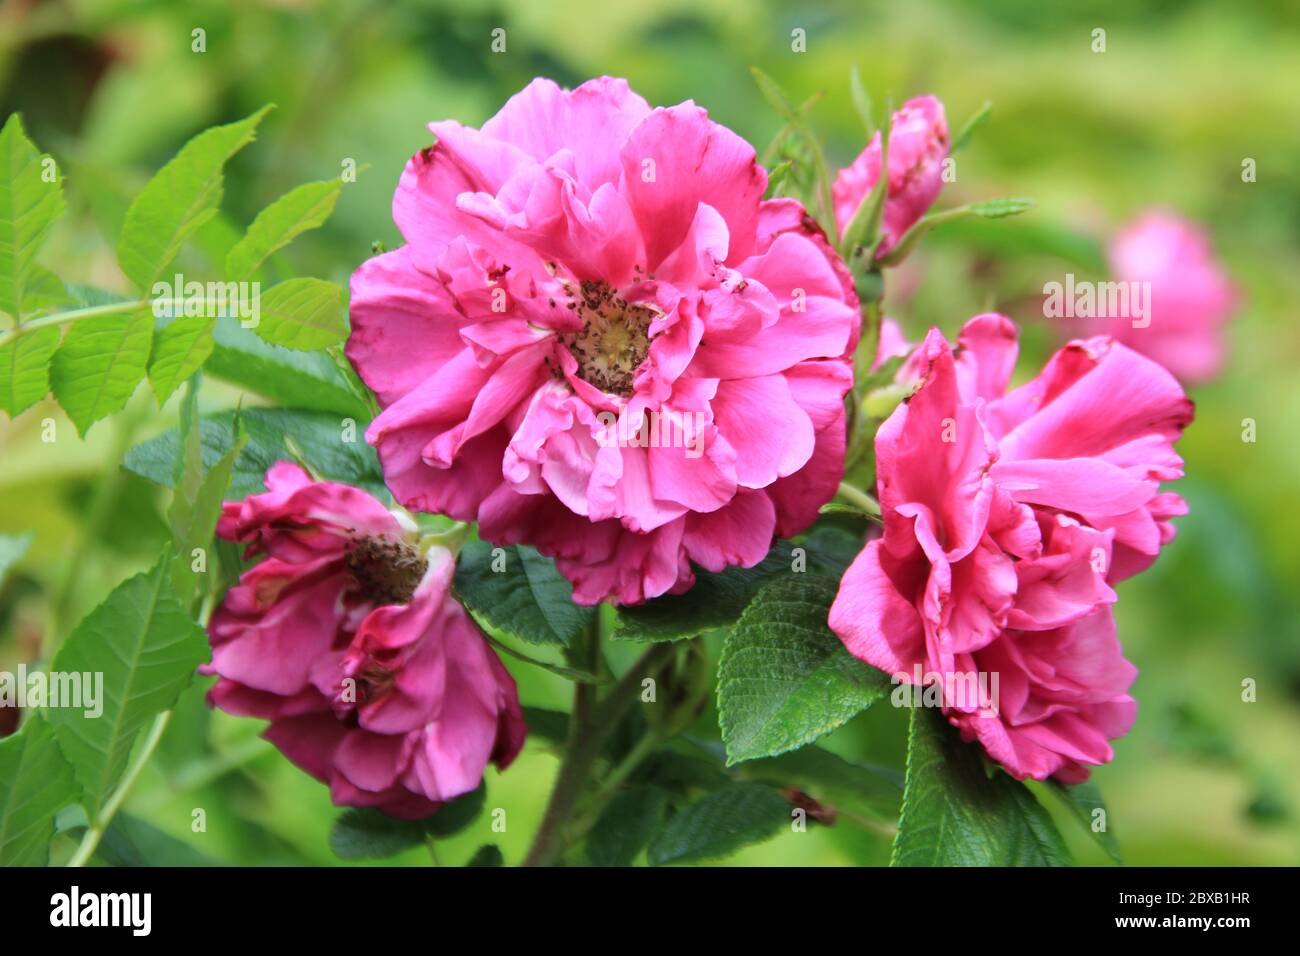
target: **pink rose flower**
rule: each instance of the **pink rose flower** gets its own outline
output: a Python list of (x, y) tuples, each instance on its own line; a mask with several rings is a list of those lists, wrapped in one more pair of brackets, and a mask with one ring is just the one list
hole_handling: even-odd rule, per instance
[(375, 807), (398, 818), (417, 819), (430, 815), (444, 802), (476, 788), (489, 761), (504, 769), (520, 751), (526, 734), (514, 682), (466, 611), (449, 593), (455, 561), (444, 547), (420, 555), (409, 532), (378, 500), (350, 485), (313, 481), (296, 465), (280, 461), (266, 473), (268, 492), (225, 504), (216, 532), (224, 539), (249, 543), (248, 553), (267, 556), (241, 576), (212, 616), (208, 629), (214, 657), (201, 671), (221, 677), (209, 693), (209, 703), (228, 712), (271, 720), (264, 735), (294, 763), (329, 786), (335, 805)]
[(1107, 333), (1165, 366), (1185, 383), (1209, 380), (1219, 373), (1224, 357), (1222, 327), (1235, 309), (1239, 297), (1228, 277), (1214, 257), (1208, 236), (1202, 228), (1167, 211), (1149, 211), (1116, 234), (1107, 252), (1114, 278), (1129, 283), (1149, 283), (1150, 295), (1145, 316), (1131, 316), (1129, 310), (1120, 315), (1092, 321), (1087, 326), (1091, 334)]
[[(968, 321), (954, 350), (935, 328), (914, 356), (921, 384), (880, 428), (876, 440), (883, 537), (869, 542), (845, 575), (829, 623), (853, 655), (909, 683), (938, 681), (947, 718), (1017, 778), (1083, 780), (1087, 766), (1111, 760), (1110, 741), (1128, 731), (1137, 706), (1127, 692), (1136, 670), (1123, 658), (1111, 615), (1112, 584), (1146, 568), (1175, 533), (1169, 518), (1187, 512), (1182, 498), (1159, 487), (1183, 473), (1173, 446), (1194, 410), (1178, 383), (1160, 366), (1106, 337), (1073, 341), (1056, 353), (1036, 378), (1006, 393), (1017, 354), (1016, 328), (1002, 316), (988, 314)], [(993, 698), (958, 690), (981, 686), (987, 691), (998, 676)]]
[(408, 508), (478, 521), (481, 536), (495, 543), (535, 545), (573, 582), (575, 601), (636, 603), (693, 584), (691, 561), (711, 571), (761, 561), (776, 535), (793, 535), (809, 525), (841, 479), (845, 438), (843, 408), (859, 320), (851, 278), (814, 222), (791, 200), (762, 201), (767, 177), (750, 146), (691, 102), (653, 110), (621, 80), (601, 77), (569, 91), (536, 79), (478, 130), (449, 121), (431, 124), (438, 143), (413, 157), (399, 182), (392, 212), (408, 245), (369, 260), (353, 275), (348, 356), (384, 408), (367, 431), (395, 497)]
[[(878, 258), (888, 252), (907, 230), (926, 213), (942, 189), (942, 165), (949, 152), (950, 142), (943, 104), (931, 95), (910, 99), (893, 115), (888, 155), (889, 177), (882, 218), (882, 241), (876, 252)], [(840, 170), (831, 188), (839, 234), (844, 233), (863, 202), (879, 179), (881, 163), (880, 131), (877, 131), (868, 145), (851, 165)]]

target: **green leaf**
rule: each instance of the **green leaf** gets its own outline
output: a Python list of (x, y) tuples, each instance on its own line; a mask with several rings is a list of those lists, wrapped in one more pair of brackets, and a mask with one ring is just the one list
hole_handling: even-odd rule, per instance
[[(236, 457), (226, 498), (236, 500), (265, 491), (264, 476), (270, 466), (281, 460), (294, 460), (294, 455), (286, 444), (286, 438), (292, 442), (310, 468), (326, 480), (354, 484), (385, 500), (388, 495), (374, 450), (363, 441), (360, 424), (350, 429), (338, 415), (292, 409), (254, 409), (244, 409), (239, 418), (248, 442)], [(123, 465), (132, 472), (161, 485), (172, 487), (176, 479), (172, 469), (181, 443), (178, 430), (172, 429), (129, 449)], [(204, 417), (200, 423), (203, 466), (212, 470), (234, 445), (232, 426), (234, 412), (227, 411)], [(354, 431), (354, 441), (343, 440)]]
[(850, 92), (854, 109), (862, 123), (868, 140), (874, 135), (875, 129), (874, 109), (870, 97), (863, 86), (859, 72), (856, 65), (852, 65), (850, 75)]
[(190, 618), (171, 590), (169, 565), (164, 556), (150, 571), (130, 577), (84, 618), (57, 653), (50, 670), (58, 673), (103, 674), (102, 714), (88, 717), (84, 708), (50, 708), (49, 720), (84, 792), (86, 809), (92, 818), (97, 814), (123, 771), (138, 731), (157, 714), (171, 707), (209, 653), (205, 633)]
[(345, 811), (335, 822), (329, 835), (329, 845), (334, 854), (344, 860), (375, 859), (390, 857), (420, 844), (427, 836), (421, 821), (398, 820), (371, 808), (355, 808)]
[(72, 296), (59, 278), (53, 273), (38, 264), (32, 263), (29, 267), (24, 288), (21, 308), (24, 321), (60, 309), (68, 308), (73, 302)]
[(936, 708), (916, 708), (911, 715), (907, 767), (902, 812), (894, 844), (891, 866), (1069, 866), (1070, 855), (1051, 819), (1028, 789), (998, 768), (987, 773), (978, 743), (965, 743)]
[(998, 219), (1020, 214), (1036, 207), (1036, 203), (1032, 200), (1020, 197), (1008, 197), (972, 203), (965, 207), (970, 213), (981, 218)]
[(481, 811), (485, 802), (485, 787), (481, 784), (476, 790), (450, 801), (430, 817), (420, 820), (399, 820), (372, 808), (353, 808), (344, 813), (334, 822), (329, 839), (331, 850), (343, 860), (387, 858), (433, 838), (449, 836), (465, 828)]
[(0, 535), (0, 586), (4, 583), (6, 576), (13, 565), (25, 555), (33, 539), (33, 533), (28, 532), (20, 535)]
[(556, 569), (552, 561), (530, 547), (520, 545), (503, 548), (498, 559), (493, 558), (494, 546), (487, 542), (476, 541), (468, 544), (461, 551), (455, 578), (455, 591), (466, 605), (498, 630), (533, 644), (567, 645), (590, 627), (595, 618), (596, 608), (574, 605), (572, 598), (572, 586)]
[(94, 855), (97, 860), (111, 866), (128, 867), (216, 867), (224, 864), (194, 848), (189, 844), (159, 829), (147, 821), (119, 811), (105, 832)]
[(60, 336), (58, 327), (48, 326), (22, 334), (0, 347), (0, 406), (12, 419), (46, 396), (49, 391), (49, 368), (51, 359), (59, 345)]
[(204, 366), (208, 373), (286, 406), (299, 409), (331, 412), (354, 418), (361, 424), (370, 420), (369, 406), (353, 389), (330, 357), (322, 353), (301, 353), (264, 342), (252, 331), (241, 327), (237, 321), (227, 318), (218, 320), (214, 332), (215, 348)]
[(777, 543), (761, 563), (752, 568), (731, 567), (717, 574), (696, 569), (696, 584), (682, 595), (667, 595), (636, 606), (618, 608), (618, 625), (612, 639), (645, 642), (673, 641), (694, 637), (706, 631), (729, 625), (736, 621), (764, 584), (778, 576), (792, 574), (791, 545), (783, 541)]
[(648, 842), (652, 834), (658, 829), (663, 816), (667, 794), (660, 788), (652, 786), (634, 786), (615, 795), (601, 813), (586, 839), (585, 851), (588, 862), (593, 866), (610, 867), (629, 866)]
[(465, 865), (467, 867), (500, 867), (504, 865), (504, 857), (498, 846), (494, 844), (485, 844), (479, 848)]
[(726, 638), (718, 671), (718, 713), (729, 765), (746, 760), (772, 756), (801, 747), (848, 721), (888, 692), (889, 680), (878, 670), (854, 658), (825, 623), (837, 589), (835, 580), (802, 575), (771, 583), (758, 594)]
[(694, 862), (726, 856), (747, 845), (770, 838), (792, 819), (790, 804), (773, 788), (755, 783), (737, 783), (712, 793), (689, 805), (672, 817), (653, 837), (648, 850), (648, 860), (653, 865)]
[(245, 234), (230, 251), (225, 262), (226, 278), (238, 281), (251, 277), (268, 257), (290, 242), (301, 233), (321, 226), (334, 211), (343, 184), (341, 178), (327, 181), (306, 183), (291, 190), (263, 209), (254, 220)]
[(34, 715), (19, 732), (0, 741), (0, 866), (46, 865), (48, 845), (55, 832), (55, 814), (61, 807), (77, 798), (78, 792), (72, 769), (64, 758), (46, 721)]
[(342, 289), (334, 283), (312, 278), (294, 278), (276, 285), (260, 295), (259, 319), (252, 328), (265, 342), (301, 351), (317, 350), (342, 342), (347, 336), (347, 327), (342, 308)]
[[(172, 579), (175, 592), (183, 604), (190, 602), (198, 577), (193, 568), (193, 552), (197, 549), (208, 549), (221, 513), (223, 499), (230, 484), (236, 461), (247, 443), (247, 436), (236, 421), (232, 427), (231, 445), (211, 469), (197, 468), (200, 473), (198, 487), (191, 492), (186, 490), (187, 481), (183, 479), (177, 485), (168, 516), (172, 529), (176, 552), (172, 564)], [(201, 463), (201, 441), (198, 427), (191, 438)]]
[(258, 124), (271, 107), (267, 106), (241, 121), (209, 129), (195, 136), (149, 182), (128, 208), (118, 245), (118, 256), (123, 272), (147, 295), (190, 236), (216, 214), (222, 198), (224, 164), (237, 152), (254, 139)]
[[(1122, 855), (1118, 842), (1109, 827), (1109, 814), (1100, 790), (1094, 781), (1090, 780), (1077, 784), (1067, 786), (1051, 779), (1045, 786), (1058, 797), (1110, 858), (1118, 864), (1123, 865)], [(1095, 817), (1097, 811), (1101, 811), (1101, 818)], [(1100, 822), (1102, 829), (1097, 829)]]
[(17, 322), (21, 319), (26, 296), (26, 287), (32, 272), (34, 257), (46, 238), (52, 225), (65, 208), (60, 177), (56, 174), (49, 183), (43, 175), (44, 158), (25, 134), (19, 113), (10, 116), (0, 132), (0, 311), (7, 312)]
[(774, 757), (746, 762), (734, 771), (741, 779), (764, 782), (781, 787), (792, 787), (806, 792), (823, 801), (838, 805), (854, 805), (881, 819), (897, 820), (903, 789), (903, 775), (893, 769), (849, 761), (814, 744)]
[(50, 379), (54, 394), (83, 437), (93, 423), (123, 408), (145, 375), (152, 341), (153, 317), (149, 310), (99, 317), (72, 324), (53, 359)]
[(882, 267), (896, 265), (905, 259), (925, 235), (938, 226), (973, 218), (998, 219), (1014, 216), (1035, 208), (1036, 204), (1031, 199), (1009, 197), (970, 204), (928, 215), (913, 224), (887, 253), (878, 260)]
[(147, 370), (149, 380), (160, 406), (164, 404), (177, 387), (197, 371), (210, 356), (214, 347), (212, 332), (216, 319), (209, 316), (185, 316), (169, 321), (160, 328), (154, 338), (152, 355)]
[(956, 153), (967, 146), (975, 133), (987, 120), (991, 114), (992, 102), (985, 101), (981, 107), (966, 123), (953, 140), (950, 150), (950, 155)]

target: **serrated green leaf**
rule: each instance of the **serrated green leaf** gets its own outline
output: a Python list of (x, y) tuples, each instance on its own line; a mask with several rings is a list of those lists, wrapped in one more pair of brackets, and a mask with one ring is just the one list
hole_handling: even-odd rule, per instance
[(69, 307), (73, 301), (72, 295), (54, 273), (33, 262), (29, 267), (24, 287), (21, 310), (25, 321), (44, 314)]
[(51, 369), (51, 384), (55, 397), (83, 436), (93, 423), (123, 408), (145, 376), (150, 352), (154, 320), (149, 310), (140, 312), (102, 316), (72, 324), (53, 359)]
[(60, 342), (59, 328), (47, 326), (23, 334), (0, 346), (0, 406), (12, 419), (46, 396), (50, 388), (50, 362)]
[(149, 182), (128, 208), (118, 245), (118, 258), (123, 271), (141, 291), (147, 294), (177, 254), (185, 241), (217, 212), (223, 193), (223, 167), (232, 156), (255, 138), (256, 128), (271, 106), (267, 106), (243, 120), (209, 129), (195, 136)]
[(620, 867), (630, 865), (658, 828), (663, 817), (667, 794), (663, 789), (650, 785), (633, 787), (616, 794), (603, 810), (586, 838), (585, 851), (588, 862), (593, 866), (608, 867)]
[(29, 532), (21, 535), (14, 535), (0, 534), (0, 585), (3, 585), (10, 568), (25, 555), (33, 539), (33, 534)]
[(166, 323), (155, 334), (147, 372), (150, 384), (161, 407), (175, 390), (201, 367), (211, 354), (214, 347), (212, 332), (216, 319), (208, 316), (189, 316), (177, 318)]
[(718, 713), (729, 765), (752, 759), (773, 756), (799, 748), (848, 721), (888, 692), (889, 681), (880, 671), (854, 658), (827, 625), (827, 616), (837, 590), (837, 581), (804, 574), (770, 583), (754, 598), (726, 639), (718, 671)]
[(894, 844), (891, 866), (1069, 866), (1070, 855), (1051, 819), (1028, 789), (998, 768), (987, 774), (978, 743), (965, 743), (936, 708), (919, 708), (912, 710), (903, 807)]
[(337, 284), (314, 278), (296, 278), (277, 284), (260, 295), (259, 321), (252, 328), (266, 342), (288, 348), (303, 351), (322, 349), (341, 342), (347, 337), (347, 325), (342, 308), (342, 290)]
[(52, 225), (65, 208), (60, 178), (56, 173), (51, 182), (47, 180), (42, 156), (25, 134), (19, 113), (10, 116), (0, 132), (0, 311), (6, 312), (17, 321), (21, 319), (34, 257), (47, 236)]
[(213, 352), (205, 364), (205, 370), (212, 375), (291, 408), (329, 412), (354, 418), (361, 426), (370, 420), (370, 412), (366, 403), (351, 387), (330, 356), (324, 353), (302, 353), (264, 342), (253, 331), (241, 328), (238, 322), (228, 318), (218, 320), (213, 333), (215, 345)]
[(48, 854), (48, 845), (55, 832), (55, 814), (59, 809), (77, 798), (78, 790), (72, 770), (59, 749), (49, 726), (43, 717), (33, 716), (18, 733), (0, 741), (0, 866), (22, 866), (45, 865)]
[[(265, 491), (264, 476), (270, 466), (281, 460), (295, 460), (285, 440), (291, 440), (312, 470), (325, 479), (354, 484), (383, 499), (388, 497), (375, 451), (364, 442), (360, 425), (350, 429), (338, 415), (292, 409), (254, 409), (245, 409), (239, 417), (247, 436), (247, 443), (235, 461), (226, 498), (234, 500)], [(123, 467), (158, 484), (170, 487), (177, 481), (172, 469), (181, 443), (178, 430), (172, 429), (129, 449)], [(206, 416), (200, 421), (203, 467), (213, 469), (232, 446), (233, 411)], [(345, 441), (346, 434), (353, 434), (353, 441)]]
[(86, 809), (92, 818), (98, 813), (124, 769), (138, 731), (157, 714), (170, 708), (193, 678), (197, 666), (209, 656), (205, 631), (192, 621), (172, 592), (165, 555), (148, 571), (126, 580), (82, 620), (57, 653), (50, 669), (58, 673), (103, 674), (102, 714), (88, 717), (84, 708), (62, 707), (49, 709), (49, 720), (83, 790)]
[[(1065, 785), (1051, 779), (1045, 786), (1057, 796), (1109, 857), (1118, 864), (1123, 865), (1123, 858), (1118, 842), (1109, 827), (1109, 814), (1100, 790), (1094, 781), (1090, 780), (1075, 785)], [(1102, 815), (1099, 820), (1094, 816), (1099, 810)], [(1099, 821), (1103, 828), (1096, 828)]]
[(731, 567), (717, 574), (696, 569), (696, 584), (682, 595), (667, 595), (636, 606), (620, 607), (613, 639), (643, 642), (673, 641), (694, 637), (706, 631), (726, 626), (735, 622), (765, 583), (779, 576), (793, 574), (791, 548), (788, 542), (781, 541), (776, 544), (762, 562), (752, 568)]
[(303, 232), (321, 226), (334, 211), (343, 183), (340, 179), (306, 183), (291, 190), (273, 202), (260, 212), (243, 236), (229, 252), (225, 264), (226, 278), (233, 280), (242, 280), (251, 277), (266, 259)]
[(482, 541), (468, 543), (461, 551), (455, 577), (455, 588), (458, 595), (470, 609), (484, 618), (496, 629), (532, 644), (567, 645), (590, 627), (595, 618), (596, 608), (574, 605), (572, 598), (572, 586), (556, 569), (552, 561), (528, 546), (508, 546), (497, 565), (501, 570), (494, 570), (493, 545)]
[(754, 783), (739, 783), (727, 786), (685, 807), (671, 818), (652, 838), (648, 851), (648, 861), (653, 865), (694, 862), (727, 856), (746, 845), (768, 839), (792, 819), (790, 805), (774, 788)]
[(342, 859), (373, 859), (389, 857), (419, 844), (430, 838), (450, 836), (468, 826), (480, 813), (485, 803), (485, 787), (481, 784), (477, 789), (447, 803), (433, 815), (422, 820), (400, 820), (371, 808), (353, 808), (344, 813), (334, 822), (329, 839), (331, 850)]

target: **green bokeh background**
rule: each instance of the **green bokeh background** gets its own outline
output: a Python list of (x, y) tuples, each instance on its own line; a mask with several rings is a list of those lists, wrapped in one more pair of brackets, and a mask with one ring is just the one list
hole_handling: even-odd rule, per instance
[[(1008, 195), (1033, 196), (1040, 208), (1023, 219), (936, 231), (890, 288), (889, 309), (915, 337), (932, 323), (952, 334), (969, 315), (993, 306), (1023, 325), (1022, 377), (1046, 357), (1059, 334), (1041, 319), (1041, 285), (1068, 272), (1099, 279), (1098, 244), (1144, 206), (1164, 205), (1205, 223), (1243, 295), (1224, 376), (1193, 391), (1198, 418), (1181, 445), (1189, 475), (1179, 486), (1193, 510), (1153, 570), (1120, 586), (1119, 633), (1138, 668), (1139, 722), (1096, 776), (1110, 804), (1110, 823), (1132, 864), (1300, 864), (1300, 514), (1294, 501), (1300, 486), (1300, 324), (1300, 7), (1273, 2), (1179, 3), (1167, 0), (1061, 5), (1027, 1), (802, 4), (696, 0), (469, 3), (284, 0), (165, 3), (69, 0), (0, 5), (0, 116), (21, 109), (32, 137), (64, 165), (69, 209), (41, 257), (64, 278), (124, 289), (112, 250), (127, 203), (144, 181), (194, 132), (276, 102), (259, 139), (229, 166), (224, 212), (194, 245), (217, 247), (290, 185), (338, 175), (347, 158), (365, 169), (328, 225), (280, 255), (277, 271), (344, 280), (376, 241), (400, 242), (388, 213), (393, 187), (407, 157), (430, 142), (424, 123), (450, 117), (476, 126), (536, 74), (571, 86), (601, 72), (624, 76), (654, 105), (692, 98), (762, 149), (781, 124), (759, 96), (746, 67), (758, 63), (798, 98), (825, 93), (811, 115), (835, 166), (847, 163), (863, 144), (847, 81), (854, 64), (878, 104), (930, 91), (944, 100), (954, 130), (987, 99), (995, 106), (937, 205)], [(0, 533), (34, 531), (36, 540), (0, 593), (0, 669), (40, 657), (118, 582), (146, 565), (165, 537), (162, 491), (115, 468), (124, 448), (175, 421), (174, 401), (159, 415), (144, 387), (123, 414), (95, 426), (83, 443), (51, 401), (0, 425)], [(325, 840), (336, 813), (323, 790), (257, 738), (260, 722), (207, 713), (199, 685), (188, 692), (161, 749), (126, 806), (154, 829), (133, 834), (135, 848), (153, 859), (205, 858), (237, 863), (336, 863)], [(507, 810), (504, 835), (479, 827), (445, 842), (443, 862), (462, 863), (480, 843), (495, 842), (517, 863), (539, 817), (556, 758), (532, 744), (505, 776), (490, 772), (488, 806)], [(745, 864), (854, 864), (886, 861), (889, 836), (842, 821), (745, 850), (733, 860)], [(880, 706), (828, 738), (825, 745), (851, 758), (898, 762), (904, 741), (901, 714)], [(527, 705), (561, 707), (568, 694), (563, 681), (510, 661)], [(1068, 819), (1061, 827), (1083, 862), (1104, 859)], [(233, 405), (239, 394), (209, 381), (204, 405)], [(507, 52), (491, 52), (491, 30), (506, 29)], [(41, 442), (42, 419), (56, 419), (58, 441)], [(806, 30), (807, 53), (791, 51), (793, 29)], [(1257, 183), (1241, 181), (1243, 159), (1256, 160)], [(206, 30), (206, 53), (191, 52), (193, 29)], [(194, 809), (206, 811), (206, 833), (190, 832)], [(1243, 679), (1256, 681), (1258, 701), (1242, 701)], [(1106, 52), (1092, 52), (1095, 28), (1106, 30)], [(1243, 442), (1243, 420), (1254, 420), (1257, 441)], [(422, 849), (396, 859), (427, 863)]]

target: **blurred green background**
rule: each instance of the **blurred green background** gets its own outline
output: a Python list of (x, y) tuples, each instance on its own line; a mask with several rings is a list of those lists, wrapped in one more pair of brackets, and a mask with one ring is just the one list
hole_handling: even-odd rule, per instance
[[(1181, 444), (1189, 477), (1178, 486), (1193, 510), (1153, 570), (1121, 586), (1117, 613), (1127, 654), (1138, 666), (1139, 722), (1096, 776), (1110, 805), (1110, 822), (1132, 864), (1300, 864), (1300, 511), (1293, 502), (1300, 485), (1300, 322), (1300, 6), (1273, 2), (1181, 3), (1166, 0), (1060, 5), (1024, 0), (804, 3), (710, 0), (499, 2), (256, 0), (168, 3), (103, 0), (0, 1), (0, 116), (21, 109), (32, 138), (64, 165), (69, 208), (41, 258), (66, 278), (122, 290), (112, 251), (127, 202), (191, 134), (274, 101), (279, 107), (228, 170), (225, 211), (194, 244), (218, 246), (272, 199), (300, 181), (334, 177), (348, 158), (365, 168), (328, 225), (282, 253), (281, 270), (344, 280), (377, 241), (399, 243), (388, 209), (405, 159), (431, 141), (423, 124), (447, 116), (476, 126), (536, 74), (571, 86), (601, 72), (624, 76), (655, 106), (692, 98), (762, 149), (781, 124), (759, 96), (746, 67), (758, 63), (798, 99), (825, 93), (811, 114), (835, 166), (846, 164), (864, 144), (847, 83), (853, 64), (878, 104), (931, 91), (945, 102), (954, 132), (987, 99), (995, 105), (937, 206), (1005, 195), (1033, 196), (1040, 208), (1019, 220), (938, 230), (892, 284), (888, 309), (916, 338), (931, 323), (952, 334), (966, 317), (992, 306), (1023, 323), (1022, 377), (1045, 358), (1058, 336), (1041, 318), (1041, 285), (1070, 271), (1100, 277), (1099, 243), (1145, 205), (1166, 205), (1204, 223), (1243, 295), (1224, 376), (1194, 391), (1198, 419)], [(35, 532), (33, 545), (0, 592), (0, 669), (42, 657), (111, 587), (149, 562), (166, 535), (163, 491), (116, 468), (124, 448), (175, 421), (174, 401), (160, 415), (142, 387), (126, 412), (94, 427), (84, 443), (50, 401), (0, 425), (0, 533)], [(256, 738), (260, 722), (207, 713), (199, 685), (188, 692), (161, 750), (129, 800), (120, 855), (246, 863), (335, 863), (326, 841), (334, 811), (324, 790)], [(468, 832), (447, 841), (443, 862), (461, 863), (482, 842), (497, 842), (516, 863), (539, 817), (556, 758), (533, 743), (505, 776), (490, 772), (488, 806), (507, 809), (506, 833)], [(742, 864), (884, 863), (890, 835), (844, 820), (742, 851)], [(843, 756), (898, 765), (903, 747), (902, 714), (879, 706), (824, 741)], [(526, 705), (563, 707), (566, 684), (511, 660)], [(1083, 862), (1104, 858), (1068, 819), (1061, 828)], [(204, 406), (233, 405), (239, 394), (209, 381)], [(57, 419), (58, 441), (41, 442), (42, 419)], [(1241, 182), (1241, 161), (1256, 159), (1258, 182)], [(191, 833), (192, 809), (206, 809), (207, 832)], [(806, 30), (807, 53), (791, 52), (793, 29)], [(1242, 702), (1242, 679), (1258, 683), (1258, 701)], [(1092, 30), (1106, 29), (1107, 52), (1092, 52)], [(191, 52), (193, 29), (206, 30), (206, 53)], [(491, 32), (506, 29), (506, 52), (491, 52)], [(1257, 422), (1257, 442), (1242, 442), (1245, 418)], [(419, 849), (398, 860), (428, 862)]]

